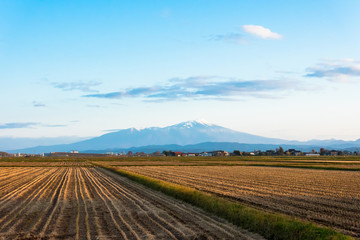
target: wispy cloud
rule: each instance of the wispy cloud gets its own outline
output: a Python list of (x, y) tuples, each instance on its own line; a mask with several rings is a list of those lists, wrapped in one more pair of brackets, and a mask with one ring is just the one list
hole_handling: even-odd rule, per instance
[(236, 99), (244, 97), (269, 98), (275, 98), (272, 95), (284, 90), (297, 89), (297, 84), (295, 81), (285, 80), (262, 80), (246, 81), (234, 78), (228, 78), (212, 76), (196, 76), (198, 77), (180, 78), (173, 78), (164, 84), (150, 87), (145, 87), (131, 88), (121, 91), (97, 94), (91, 94), (85, 95), (82, 97), (93, 98), (115, 99), (134, 98), (144, 98), (145, 101), (159, 102), (175, 100), (202, 100), (211, 99), (215, 100)]
[(273, 32), (269, 29), (259, 25), (243, 25), (242, 27), (244, 31), (250, 34), (263, 39), (278, 39), (276, 40), (282, 39), (282, 35), (281, 35), (277, 33)]
[(109, 129), (107, 130), (102, 130), (102, 132), (108, 132), (106, 133), (121, 131), (119, 130), (124, 130), (122, 129)]
[(269, 29), (259, 25), (243, 25), (242, 28), (243, 31), (239, 31), (225, 34), (214, 34), (207, 37), (208, 40), (215, 41), (220, 41), (238, 44), (245, 44), (249, 43), (248, 36), (249, 34), (263, 39), (275, 39), (277, 40), (282, 39), (283, 36), (281, 34), (273, 32)]
[(56, 88), (60, 89), (64, 91), (71, 91), (76, 90), (84, 92), (98, 92), (98, 91), (93, 89), (93, 88), (102, 84), (100, 81), (77, 81), (75, 82), (53, 82), (52, 85)]
[(10, 123), (0, 124), (0, 129), (7, 129), (24, 128), (31, 128), (31, 127), (39, 125), (39, 123), (33, 122), (21, 122), (23, 123), (16, 122), (12, 122), (14, 123)]
[(8, 123), (0, 124), (0, 129), (12, 129), (25, 128), (42, 127), (64, 127), (68, 125), (52, 124), (44, 124), (37, 122), (11, 122), (13, 123)]
[(45, 107), (47, 106), (43, 103), (35, 101), (32, 102), (32, 103), (34, 107)]
[(215, 41), (223, 41), (238, 44), (246, 44), (247, 42), (245, 39), (243, 34), (239, 33), (229, 33), (227, 34), (219, 34), (211, 35), (207, 38), (210, 40)]
[(95, 108), (101, 108), (102, 106), (94, 104), (89, 104), (85, 106), (88, 106), (86, 107)]
[(64, 124), (42, 124), (39, 126), (46, 127), (65, 127), (69, 125)]
[(359, 78), (360, 80), (360, 62), (353, 59), (345, 59), (341, 60), (331, 60), (325, 61), (321, 63), (316, 66), (308, 68), (307, 71), (310, 72), (304, 76), (309, 77), (324, 78), (330, 81), (339, 82), (351, 82), (352, 79)]

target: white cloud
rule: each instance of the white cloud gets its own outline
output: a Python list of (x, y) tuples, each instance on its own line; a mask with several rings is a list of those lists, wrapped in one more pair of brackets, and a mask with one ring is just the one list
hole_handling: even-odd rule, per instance
[(343, 59), (339, 60), (330, 60), (324, 61), (316, 66), (308, 68), (307, 71), (310, 72), (304, 76), (309, 77), (324, 78), (330, 81), (337, 82), (352, 82), (356, 79), (359, 79), (360, 75), (360, 62), (353, 59)]
[(133, 97), (142, 98), (148, 101), (155, 102), (160, 102), (178, 100), (220, 100), (222, 101), (231, 98), (240, 99), (244, 97), (269, 98), (278, 98), (278, 94), (285, 91), (296, 90), (300, 88), (296, 82), (289, 80), (243, 80), (235, 78), (208, 76), (194, 76), (187, 78), (173, 78), (164, 84), (150, 87), (139, 87), (126, 89), (121, 91), (104, 93), (83, 95), (83, 97), (91, 98), (112, 99), (120, 99)]
[(244, 31), (248, 33), (264, 39), (276, 39), (278, 40), (282, 38), (282, 35), (281, 35), (277, 33), (273, 32), (269, 29), (259, 25), (243, 25), (242, 27)]

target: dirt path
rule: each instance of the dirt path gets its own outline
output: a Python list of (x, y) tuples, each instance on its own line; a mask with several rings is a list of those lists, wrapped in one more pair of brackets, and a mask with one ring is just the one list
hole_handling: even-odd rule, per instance
[(199, 209), (171, 198), (158, 192), (153, 191), (118, 175), (99, 168), (64, 167), (58, 168), (0, 168), (0, 239), (262, 239), (258, 236), (240, 229), (223, 220), (208, 214)]

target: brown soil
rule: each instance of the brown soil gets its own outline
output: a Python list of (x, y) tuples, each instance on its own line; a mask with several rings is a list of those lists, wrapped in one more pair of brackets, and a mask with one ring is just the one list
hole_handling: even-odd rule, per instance
[(223, 220), (208, 214), (199, 209), (149, 189), (115, 174), (99, 168), (65, 167), (39, 168), (3, 167), (0, 170), (0, 239), (262, 239), (258, 236), (240, 229)]
[(85, 167), (92, 166), (92, 164), (87, 162), (73, 162), (67, 161), (69, 162), (56, 161), (50, 162), (52, 161), (44, 162), (38, 162), (24, 161), (22, 162), (0, 162), (0, 167), (74, 167), (72, 166)]
[(145, 167), (138, 166), (134, 167), (121, 167), (121, 169), (156, 178), (167, 181), (189, 186), (199, 190), (213, 193), (233, 199), (254, 207), (264, 209), (268, 211), (284, 213), (290, 215), (299, 217), (335, 228), (346, 234), (356, 237), (360, 237), (360, 172), (338, 171), (261, 167), (239, 166), (180, 166), (182, 167), (168, 166), (164, 167), (158, 166), (147, 166)]
[(313, 159), (306, 161), (305, 160), (287, 161), (283, 160), (279, 161), (252, 161), (248, 160), (244, 161), (218, 161), (214, 160), (210, 161), (206, 160), (198, 160), (190, 161), (191, 157), (190, 157), (185, 160), (187, 161), (181, 160), (165, 161), (135, 161), (94, 161), (93, 163), (101, 165), (114, 166), (238, 166), (259, 165), (274, 166), (278, 165), (290, 167), (304, 167), (335, 168), (339, 169), (340, 168), (357, 170), (360, 169), (360, 161), (336, 161), (314, 160)]

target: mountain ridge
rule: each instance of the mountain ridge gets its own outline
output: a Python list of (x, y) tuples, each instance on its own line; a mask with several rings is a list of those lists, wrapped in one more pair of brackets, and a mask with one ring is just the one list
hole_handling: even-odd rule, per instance
[(302, 141), (293, 141), (275, 138), (269, 138), (233, 130), (201, 120), (192, 120), (164, 127), (152, 127), (140, 129), (130, 128), (120, 130), (104, 134), (100, 136), (69, 144), (65, 144), (46, 146), (40, 146), (29, 148), (8, 151), (10, 152), (39, 153), (46, 152), (59, 152), (75, 150), (82, 151), (97, 151), (109, 149), (128, 149), (134, 147), (142, 147), (152, 145), (156, 145), (160, 146), (174, 144), (181, 146), (191, 145), (209, 142), (219, 142), (236, 143), (258, 145), (269, 145), (273, 146), (277, 145), (302, 146), (307, 145), (317, 147), (337, 147), (342, 149), (360, 146), (360, 140), (353, 141), (333, 140), (315, 140), (300, 142)]

